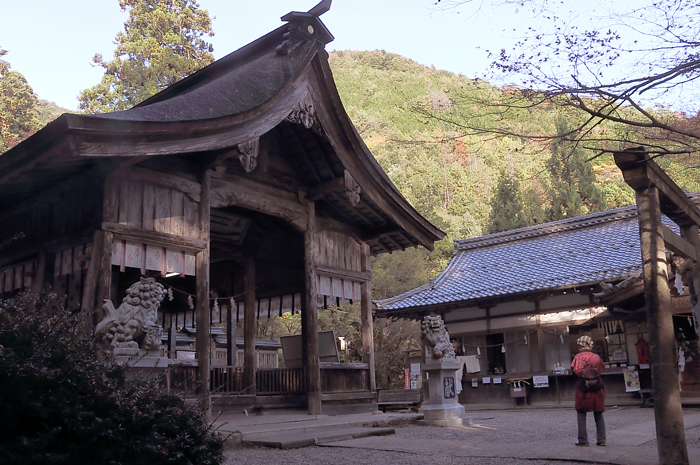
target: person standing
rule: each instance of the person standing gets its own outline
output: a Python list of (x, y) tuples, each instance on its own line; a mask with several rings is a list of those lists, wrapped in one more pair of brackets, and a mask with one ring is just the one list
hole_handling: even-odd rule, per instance
[[(571, 364), (574, 374), (578, 376), (575, 389), (575, 408), (577, 413), (578, 431), (578, 439), (577, 446), (589, 446), (586, 424), (586, 412), (593, 412), (596, 426), (596, 438), (598, 446), (606, 446), (606, 432), (603, 414), (605, 407), (605, 392), (600, 375), (604, 368), (604, 363), (598, 355), (592, 352), (593, 342), (591, 337), (583, 335), (577, 341), (580, 351), (574, 358)], [(586, 381), (583, 377), (585, 368), (593, 368), (598, 375), (597, 380), (591, 384), (600, 384), (592, 387), (586, 387)]]

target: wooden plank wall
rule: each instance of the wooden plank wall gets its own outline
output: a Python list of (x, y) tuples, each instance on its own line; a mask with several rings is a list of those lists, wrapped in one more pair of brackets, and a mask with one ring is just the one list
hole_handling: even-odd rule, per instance
[(4, 256), (8, 256), (18, 251), (37, 248), (47, 241), (64, 239), (68, 242), (80, 242), (80, 236), (89, 235), (90, 227), (96, 226), (101, 222), (102, 210), (102, 192), (99, 186), (92, 184), (77, 187), (54, 198), (51, 203), (47, 203), (26, 208), (11, 216), (4, 218), (0, 230), (0, 243), (20, 233), (23, 234), (23, 238), (15, 241), (10, 245), (0, 252)]
[(146, 230), (167, 233), (184, 237), (199, 238), (199, 231), (197, 221), (198, 203), (182, 192), (175, 189), (139, 180), (134, 180), (118, 177), (108, 178), (105, 190), (107, 206), (104, 221), (115, 223)]
[(326, 266), (357, 271), (361, 271), (361, 245), (354, 239), (350, 236), (342, 233), (324, 230), (317, 232), (318, 263)]

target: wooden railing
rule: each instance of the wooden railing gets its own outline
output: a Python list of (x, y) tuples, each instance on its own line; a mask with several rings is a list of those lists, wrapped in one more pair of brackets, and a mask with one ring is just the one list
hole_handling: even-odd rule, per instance
[(243, 367), (225, 366), (211, 367), (210, 389), (212, 394), (227, 393), (244, 393), (245, 387), (243, 384)]
[(303, 368), (259, 368), (256, 373), (256, 390), (257, 394), (302, 394), (306, 391), (305, 387), (304, 374)]
[[(259, 368), (256, 373), (256, 395), (287, 394), (305, 394), (303, 369), (299, 368), (290, 369), (286, 368)], [(212, 393), (240, 393), (245, 394), (248, 386), (244, 386), (243, 377), (243, 367), (222, 366), (224, 367), (211, 367), (211, 384), (210, 388)]]

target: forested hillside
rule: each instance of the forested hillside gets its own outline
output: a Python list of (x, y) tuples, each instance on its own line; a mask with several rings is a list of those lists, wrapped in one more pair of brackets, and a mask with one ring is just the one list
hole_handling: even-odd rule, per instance
[[(443, 269), (451, 256), (453, 239), (471, 237), (627, 205), (634, 202), (634, 192), (626, 186), (610, 155), (599, 156), (586, 148), (565, 143), (540, 143), (487, 131), (477, 134), (461, 130), (477, 119), (485, 128), (510, 127), (531, 135), (566, 132), (568, 116), (559, 108), (535, 107), (498, 111), (498, 100), (506, 93), (518, 90), (510, 88), (497, 88), (485, 82), (424, 66), (404, 57), (382, 51), (363, 52), (339, 51), (330, 54), (330, 63), (339, 92), (348, 113), (367, 145), (396, 186), (418, 211), (448, 234), (431, 253), (413, 250), (392, 256), (377, 257), (374, 262), (374, 298), (384, 298), (424, 283)], [(699, 190), (691, 160), (665, 158), (658, 160), (687, 191)], [(609, 124), (598, 128), (599, 132), (625, 130)], [(486, 106), (476, 105), (477, 101), (494, 103)]]

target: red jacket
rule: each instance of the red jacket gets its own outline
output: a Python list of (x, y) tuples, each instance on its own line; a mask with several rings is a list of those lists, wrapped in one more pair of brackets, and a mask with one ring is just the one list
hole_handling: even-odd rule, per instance
[[(603, 412), (605, 409), (605, 392), (604, 388), (594, 392), (583, 392), (582, 384), (579, 379), (576, 384), (575, 397), (575, 408), (577, 412)], [(601, 374), (604, 368), (604, 364), (601, 358), (597, 355), (590, 351), (582, 351), (575, 356), (571, 364), (574, 374), (580, 376), (582, 370), (588, 366), (593, 367)]]

